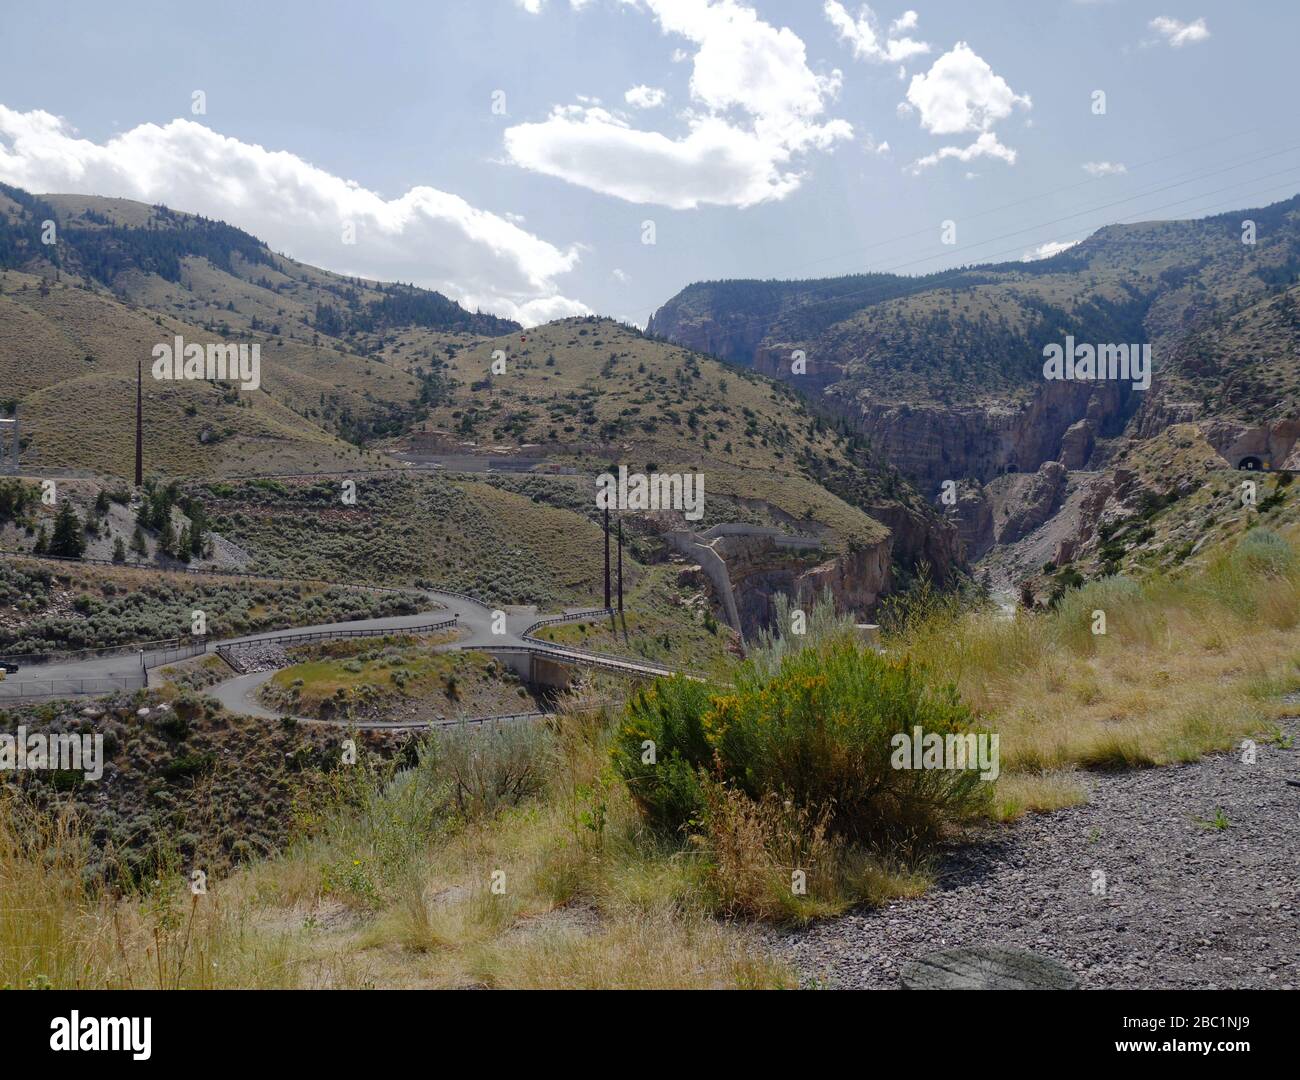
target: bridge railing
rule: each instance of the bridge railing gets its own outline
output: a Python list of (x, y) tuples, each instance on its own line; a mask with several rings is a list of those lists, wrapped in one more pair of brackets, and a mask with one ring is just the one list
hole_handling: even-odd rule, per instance
[(453, 618), (433, 623), (407, 627), (383, 628), (364, 628), (309, 632), (285, 635), (270, 631), (267, 636), (250, 639), (243, 639), (223, 644), (218, 650), (233, 651), (239, 649), (247, 649), (275, 644), (301, 643), (342, 638), (409, 636), (431, 633), (453, 628), (457, 625), (457, 620)]
[(592, 621), (614, 615), (614, 608), (599, 608), (573, 612), (558, 616), (550, 616), (539, 619), (526, 628), (520, 636), (526, 638), (533, 636), (534, 632), (544, 626), (580, 621)]
[(658, 663), (638, 658), (554, 645), (547, 643), (532, 644), (525, 642), (520, 644), (510, 644), (494, 645), (489, 643), (469, 644), (461, 647), (465, 650), (492, 652), (519, 652), (554, 660), (627, 670), (641, 669), (643, 673), (666, 677), (677, 674), (677, 670)]

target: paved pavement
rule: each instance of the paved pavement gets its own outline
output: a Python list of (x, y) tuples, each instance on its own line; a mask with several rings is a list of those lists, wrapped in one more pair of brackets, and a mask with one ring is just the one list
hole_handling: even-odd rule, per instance
[[(336, 632), (347, 634), (376, 630), (401, 631), (454, 617), (460, 637), (445, 648), (489, 648), (495, 651), (516, 650), (545, 655), (561, 662), (599, 667), (628, 674), (661, 675), (669, 673), (669, 668), (552, 644), (523, 636), (539, 619), (534, 607), (498, 609), (455, 593), (421, 590), (417, 594), (429, 602), (429, 608), (416, 614), (289, 628), (209, 642), (207, 652), (219, 647), (265, 643), (305, 634)], [(79, 687), (89, 694), (110, 692), (116, 679), (118, 688), (130, 688), (141, 675), (141, 653), (126, 653), (121, 655), (25, 666), (0, 683), (0, 702), (24, 700), (24, 682), (30, 694), (32, 682), (52, 683), (59, 696), (80, 696)], [(237, 677), (207, 690), (230, 710), (256, 716), (276, 716), (252, 701), (251, 695), (271, 673)], [(166, 659), (158, 650), (144, 653), (145, 667), (155, 666)], [(503, 625), (497, 613), (505, 615)]]

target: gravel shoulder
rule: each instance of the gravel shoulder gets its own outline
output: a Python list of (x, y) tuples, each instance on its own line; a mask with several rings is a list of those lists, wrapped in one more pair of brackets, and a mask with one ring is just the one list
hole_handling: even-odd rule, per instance
[[(1241, 750), (1214, 755), (1195, 763), (1116, 774), (1084, 774), (1091, 790), (1090, 803), (989, 829), (982, 842), (948, 851), (935, 888), (922, 898), (891, 903), (774, 936), (770, 944), (811, 984), (848, 988), (897, 988), (899, 967), (915, 956), (941, 949), (992, 943), (1022, 947), (1050, 956), (1076, 972), (1084, 988), (1300, 988), (1300, 789), (1284, 782), (1300, 779), (1300, 718), (1279, 724), (1292, 740), (1290, 748), (1260, 741), (1255, 764), (1244, 764)], [(1094, 894), (1097, 871), (1104, 875), (1104, 894)], [(1221, 808), (1227, 827), (1209, 825)]]

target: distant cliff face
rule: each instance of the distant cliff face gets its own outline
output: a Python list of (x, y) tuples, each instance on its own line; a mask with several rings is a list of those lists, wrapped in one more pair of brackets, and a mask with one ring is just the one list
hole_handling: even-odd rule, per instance
[[(693, 284), (665, 304), (649, 322), (653, 333), (721, 356), (797, 387), (818, 409), (841, 418), (932, 502), (945, 479), (989, 481), (1008, 472), (1034, 473), (1046, 461), (1061, 461), (1068, 470), (1087, 467), (1097, 441), (1121, 434), (1150, 439), (1173, 423), (1219, 416), (1242, 425), (1223, 452), (1246, 454), (1253, 440), (1276, 462), (1293, 453), (1286, 436), (1247, 433), (1300, 418), (1300, 284), (1300, 196), (1271, 206), (1198, 220), (1110, 226), (1051, 260), (985, 266), (917, 279), (872, 275), (810, 281), (725, 281)], [(1069, 335), (1082, 344), (1151, 344), (1155, 379), (1150, 389), (1135, 390), (1131, 382), (1049, 382), (1042, 377), (1042, 348)], [(1239, 226), (1244, 215), (1259, 224), (1258, 244), (1244, 247)]]
[(706, 310), (695, 310), (685, 304), (662, 308), (652, 316), (647, 326), (647, 334), (744, 366), (750, 366), (753, 355), (763, 339), (768, 327), (768, 320), (750, 317), (740, 313), (711, 313)]
[(1004, 406), (970, 405), (939, 406), (877, 403), (863, 395), (854, 403), (841, 403), (838, 410), (849, 416), (885, 458), (913, 481), (924, 496), (935, 497), (944, 481), (971, 478), (984, 482), (1007, 472), (1035, 472), (1043, 462), (1061, 459), (1066, 434), (1082, 420), (1088, 420), (1097, 428), (1114, 430), (1123, 423), (1130, 393), (1127, 387), (1045, 381), (1028, 401)]

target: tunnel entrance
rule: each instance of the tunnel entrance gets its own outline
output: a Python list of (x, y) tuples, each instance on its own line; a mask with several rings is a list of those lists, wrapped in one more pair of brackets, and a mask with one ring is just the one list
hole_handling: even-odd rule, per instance
[(1238, 469), (1252, 471), (1258, 471), (1264, 469), (1264, 462), (1257, 456), (1251, 455), (1242, 458), (1237, 465)]

